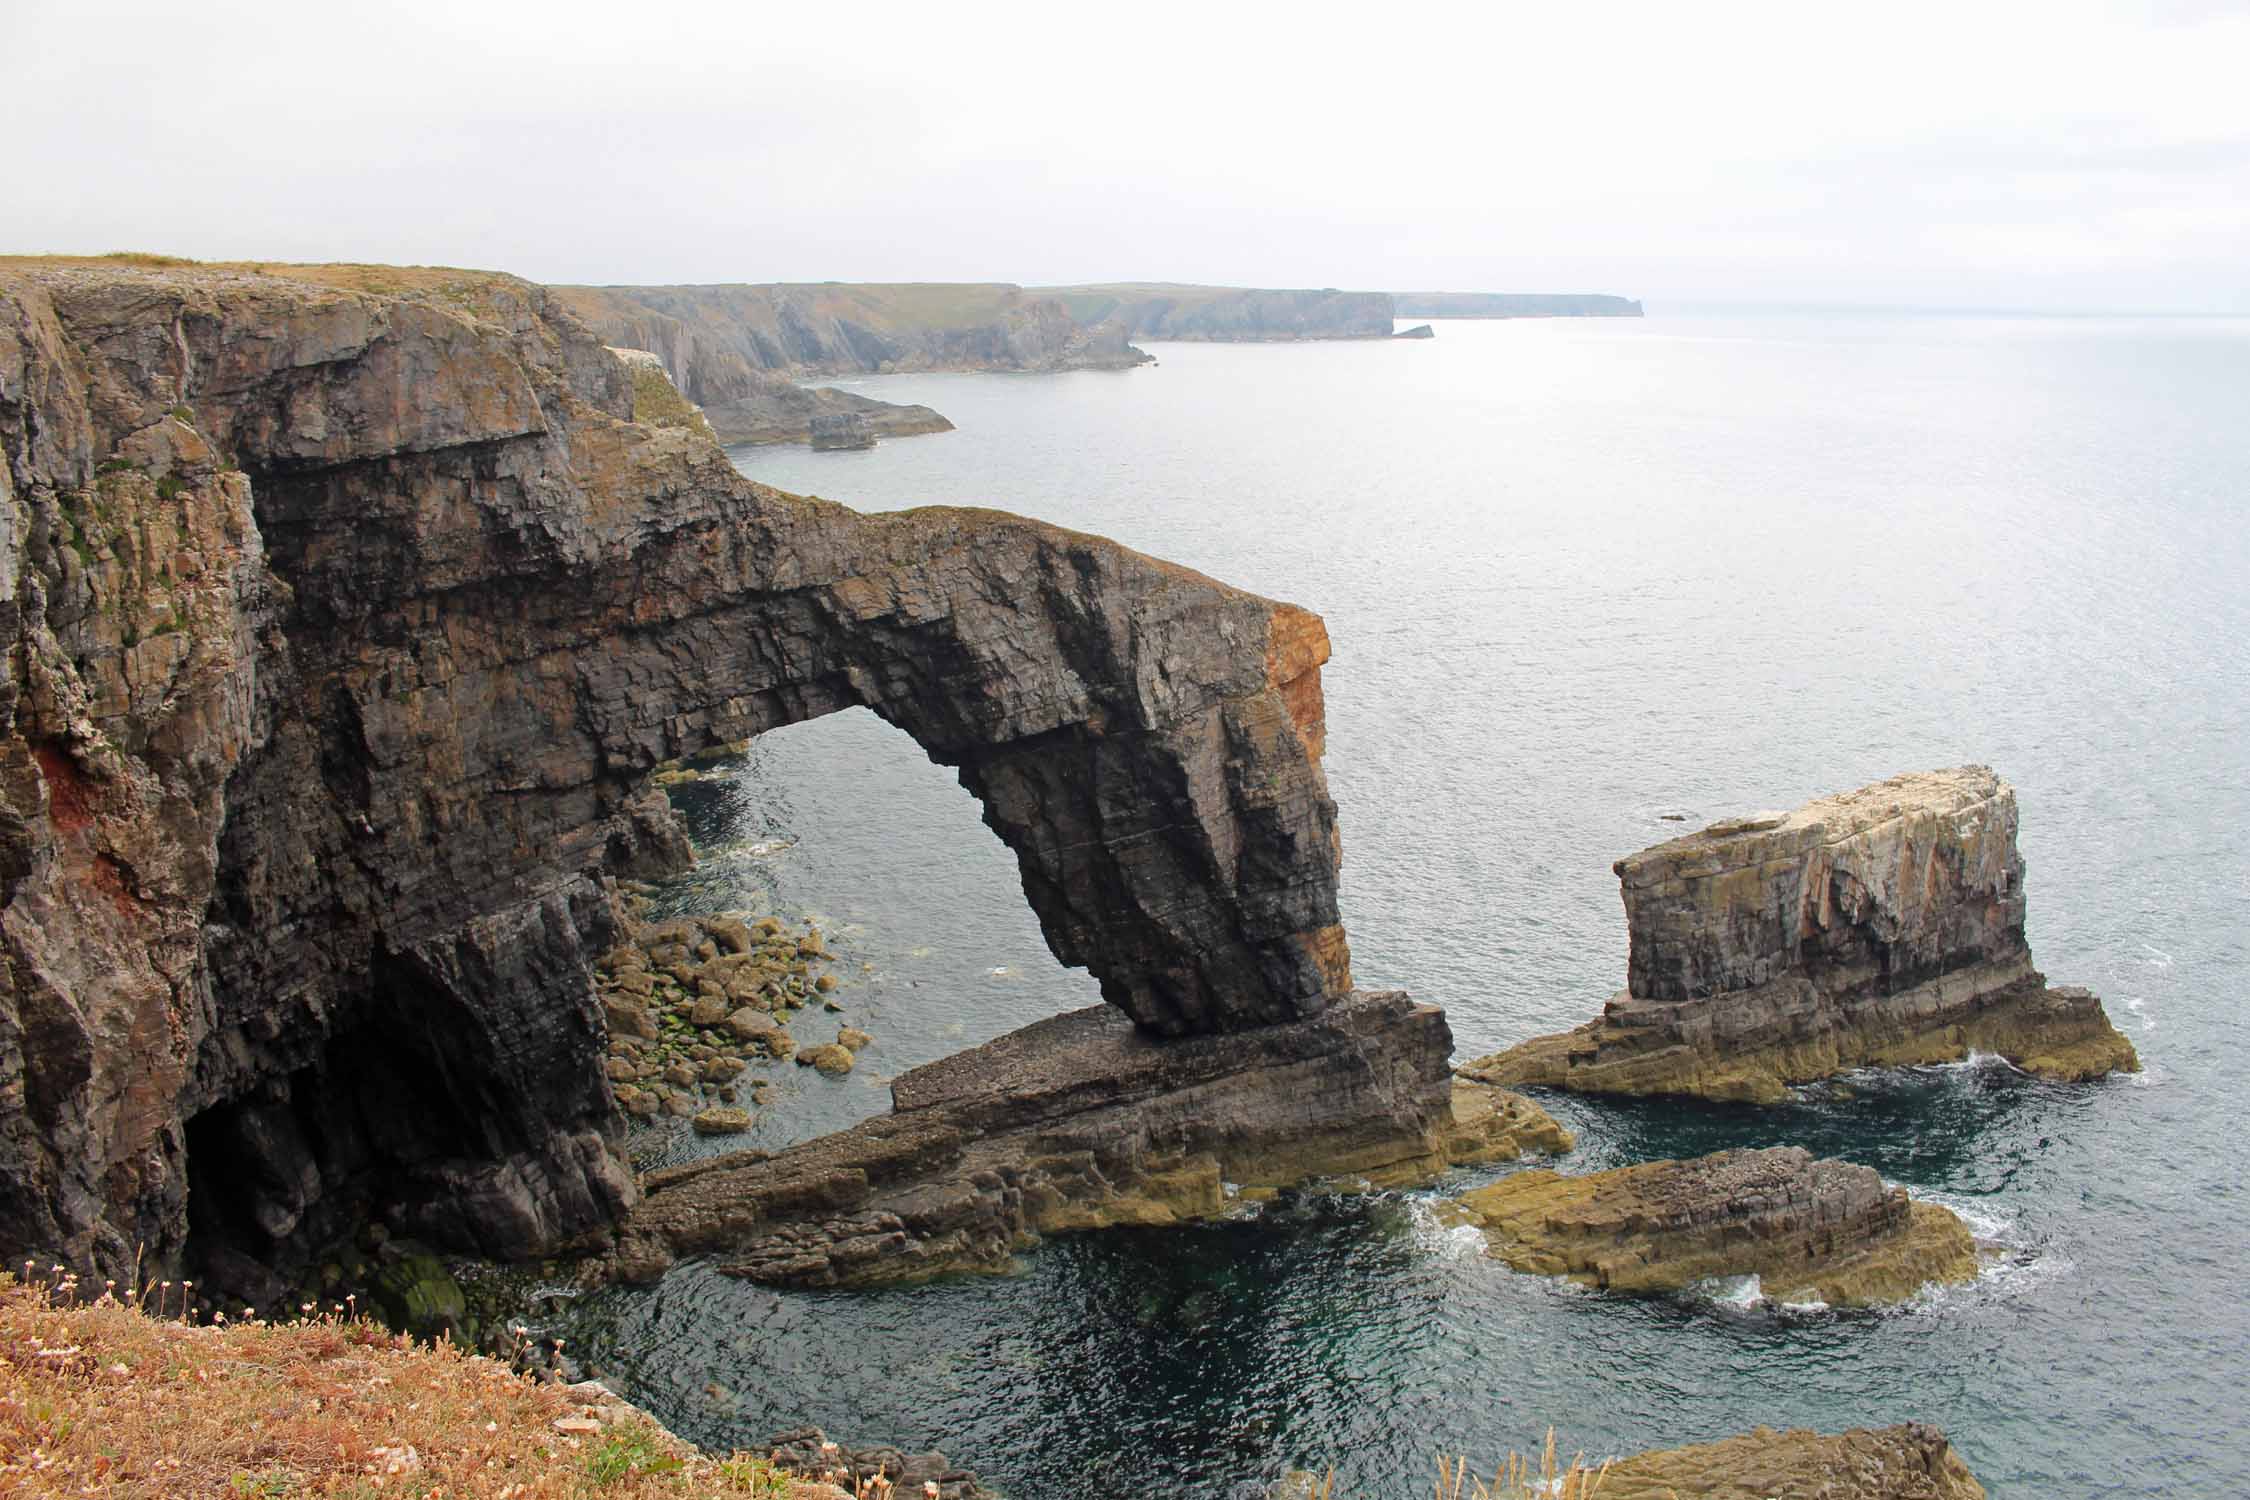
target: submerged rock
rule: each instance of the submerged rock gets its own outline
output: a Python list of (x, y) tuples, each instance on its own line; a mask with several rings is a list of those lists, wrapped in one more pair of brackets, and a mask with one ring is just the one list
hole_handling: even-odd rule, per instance
[(1799, 1429), (1780, 1433), (1766, 1427), (1716, 1442), (1649, 1452), (1610, 1463), (1597, 1490), (1600, 1500), (1984, 1500), (1985, 1491), (1939, 1429), (1918, 1422), (1877, 1429), (1855, 1429), (1830, 1436)]
[(1984, 1050), (2042, 1076), (2073, 1082), (2140, 1067), (2134, 1051), (2087, 989), (2049, 986), (2034, 966), (2024, 935), (2025, 903), (2014, 790), (1983, 766), (1902, 776), (1781, 813), (1720, 822), (1618, 862), (1631, 940), (1629, 985), (1594, 1022), (1464, 1064), (1463, 1075), (1501, 1085), (1774, 1102), (1792, 1085), (1858, 1067), (1953, 1061)]
[(696, 1133), (702, 1135), (715, 1135), (741, 1133), (751, 1129), (753, 1118), (750, 1112), (737, 1108), (718, 1107), (703, 1110), (693, 1116), (691, 1123)]
[(798, 1065), (811, 1065), (824, 1075), (839, 1076), (850, 1073), (856, 1062), (851, 1049), (837, 1042), (803, 1049), (795, 1055)]
[(1758, 1276), (1763, 1294), (1776, 1302), (1863, 1305), (1901, 1301), (1928, 1284), (1966, 1282), (1979, 1270), (1974, 1240), (1957, 1216), (1940, 1206), (1912, 1201), (1903, 1188), (1887, 1188), (1874, 1170), (1833, 1159), (1816, 1160), (1800, 1147), (1720, 1152), (1686, 1161), (1661, 1161), (1580, 1176), (1537, 1170), (1519, 1173), (1454, 1200), (1452, 1211), (1484, 1232), (1489, 1253), (1518, 1270), (1562, 1277), (1623, 1294), (1672, 1292), (1712, 1279)]

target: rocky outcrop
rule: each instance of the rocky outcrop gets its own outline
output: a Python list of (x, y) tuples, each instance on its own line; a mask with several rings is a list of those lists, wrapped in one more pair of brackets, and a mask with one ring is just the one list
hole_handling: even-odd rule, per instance
[(1613, 1292), (1674, 1292), (1711, 1279), (1757, 1276), (1764, 1296), (1781, 1303), (1845, 1306), (1897, 1302), (1930, 1284), (1971, 1281), (1979, 1269), (1973, 1239), (1958, 1217), (1939, 1205), (1911, 1201), (1904, 1188), (1887, 1188), (1873, 1170), (1834, 1159), (1816, 1160), (1800, 1147), (1724, 1151), (1688, 1161), (1661, 1161), (1580, 1176), (1535, 1170), (1518, 1173), (1452, 1202), (1452, 1214), (1484, 1231), (1490, 1253), (1517, 1270), (1558, 1276)]
[(1040, 288), (1035, 290), (1055, 299), (1082, 324), (1115, 323), (1132, 339), (1219, 342), (1263, 342), (1390, 337), (1393, 330), (1393, 302), (1388, 293), (1217, 287), (1162, 283), (1124, 283)]
[(1860, 1066), (1942, 1062), (1989, 1051), (2041, 1076), (2076, 1081), (2139, 1068), (2133, 1049), (2084, 988), (2050, 987), (2035, 969), (2024, 935), (2025, 902), (2014, 791), (1985, 767), (1906, 775), (1780, 813), (1732, 820), (1657, 846), (1618, 863), (1630, 933), (1629, 987), (1588, 1025), (1465, 1064), (1463, 1074), (1507, 1087), (1535, 1084), (1595, 1092), (1686, 1095), (1771, 1102), (1791, 1085)]
[(633, 384), (633, 420), (654, 426), (702, 426), (724, 443), (807, 443), (819, 448), (822, 427), (848, 426), (867, 435), (865, 443), (848, 446), (872, 446), (876, 436), (905, 436), (953, 430), (950, 422), (927, 406), (894, 404), (835, 389), (806, 387), (761, 371), (745, 371), (728, 389), (736, 394), (708, 412), (683, 397), (660, 356), (650, 351), (612, 346), (611, 350), (626, 366)]
[(866, 420), (855, 412), (819, 413), (810, 419), (809, 434), (811, 447), (816, 451), (868, 449), (875, 446), (876, 436)]
[(1570, 1136), (1525, 1099), (1450, 1081), (1451, 1034), (1441, 1011), (1396, 994), (1357, 994), (1310, 1019), (1219, 1036), (1165, 1042), (1138, 1031), (1107, 1006), (1056, 1017), (897, 1078), (892, 1113), (777, 1154), (745, 1152), (661, 1170), (646, 1177), (646, 1199), (624, 1222), (607, 1272), (633, 1280), (655, 1276), (680, 1257), (705, 1256), (727, 1271), (770, 1283), (799, 1286), (872, 1285), (959, 1271), (1002, 1271), (1042, 1235), (1123, 1224), (1167, 1225), (1226, 1212), (1235, 1196), (1331, 1176), (1385, 1185), (1428, 1180), (1450, 1164), (1570, 1148)]
[(1538, 317), (1643, 317), (1640, 301), (1607, 294), (1396, 293), (1396, 315), (1401, 318), (1488, 319)]
[(1129, 345), (1123, 325), (1098, 319), (1074, 319), (1058, 300), (1005, 283), (819, 284), (555, 288), (556, 297), (610, 342), (656, 352), (687, 397), (703, 406), (726, 435), (725, 408), (771, 393), (758, 374), (799, 376), (946, 370), (1050, 371), (1131, 368), (1149, 357)]
[(1940, 1429), (1919, 1422), (1878, 1429), (1856, 1429), (1830, 1436), (1801, 1429), (1779, 1432), (1766, 1428), (1715, 1442), (1644, 1453), (1608, 1464), (1597, 1490), (1602, 1500), (1984, 1500), (1985, 1492)]
[(1098, 539), (991, 512), (934, 509), (871, 517), (745, 482), (704, 432), (636, 423), (630, 371), (548, 291), (503, 276), (376, 267), (230, 268), (0, 262), (0, 804), (0, 1248), (109, 1274), (198, 1263), (246, 1280), (377, 1213), (419, 1239), (508, 1257), (595, 1236), (637, 1195), (618, 1150), (592, 964), (620, 935), (612, 875), (675, 868), (687, 851), (650, 772), (695, 751), (851, 705), (869, 706), (954, 768), (1018, 858), (1027, 893), (1058, 956), (1095, 972), (1106, 998), (1153, 1035), (1214, 1035), (1306, 1021), (1351, 992), (1348, 952), (1336, 912), (1336, 820), (1321, 771), (1320, 620)]

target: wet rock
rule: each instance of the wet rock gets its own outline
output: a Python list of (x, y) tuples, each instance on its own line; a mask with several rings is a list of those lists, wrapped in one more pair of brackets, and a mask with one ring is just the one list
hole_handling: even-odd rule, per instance
[(462, 1325), (468, 1312), (463, 1290), (443, 1261), (429, 1254), (414, 1252), (377, 1269), (369, 1288), (372, 1300), (388, 1325), (425, 1339), (441, 1337)]
[(824, 974), (819, 976), (815, 982), (815, 988), (819, 993), (826, 994), (834, 991), (837, 987), (837, 981), (833, 975)]
[(1896, 778), (1797, 809), (1718, 823), (1618, 862), (1631, 938), (1630, 987), (1585, 1026), (1463, 1064), (1463, 1075), (1495, 1084), (1778, 1102), (1789, 1086), (1857, 1067), (1943, 1062), (1986, 1050), (2042, 1076), (2075, 1081), (2140, 1066), (2132, 1048), (2086, 989), (2048, 986), (2024, 940), (2025, 904), (2014, 792), (1986, 767), (1972, 766)]
[(728, 1056), (718, 1056), (705, 1061), (701, 1068), (701, 1077), (705, 1082), (722, 1083), (735, 1079), (746, 1070), (747, 1064), (740, 1058)]
[(706, 1136), (741, 1133), (751, 1129), (753, 1117), (749, 1112), (738, 1108), (722, 1108), (705, 1109), (693, 1116), (692, 1125), (697, 1134)]
[(733, 1007), (730, 997), (723, 995), (717, 996), (705, 996), (698, 999), (690, 1008), (689, 1019), (693, 1025), (703, 1028), (717, 1027), (724, 1023)]
[(848, 1026), (844, 1026), (839, 1029), (836, 1044), (854, 1053), (858, 1052), (872, 1043), (874, 1039), (870, 1033)]
[(1518, 1270), (1560, 1276), (1602, 1289), (1628, 1293), (1672, 1292), (1712, 1279), (1758, 1276), (1765, 1296), (1777, 1302), (1865, 1305), (1903, 1301), (1928, 1284), (1972, 1281), (1979, 1267), (1973, 1239), (1956, 1215), (1937, 1205), (1912, 1201), (1904, 1188), (1888, 1188), (1873, 1170), (1833, 1159), (1817, 1160), (1800, 1147), (1722, 1151), (1692, 1160), (1655, 1162), (1578, 1177), (1540, 1170), (1521, 1172), (1452, 1201), (1455, 1214), (1484, 1231), (1489, 1252)]
[(685, 1063), (674, 1063), (666, 1068), (663, 1073), (664, 1080), (676, 1087), (683, 1088), (692, 1087), (698, 1080), (698, 1073), (695, 1068)]
[(852, 1050), (840, 1044), (825, 1044), (804, 1049), (796, 1054), (797, 1064), (813, 1066), (824, 1075), (841, 1076), (852, 1071), (855, 1060)]

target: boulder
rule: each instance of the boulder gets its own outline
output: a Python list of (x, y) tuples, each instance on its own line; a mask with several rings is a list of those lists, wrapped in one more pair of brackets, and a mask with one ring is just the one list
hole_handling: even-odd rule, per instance
[(753, 1117), (749, 1112), (738, 1108), (715, 1107), (693, 1114), (692, 1127), (697, 1134), (706, 1136), (741, 1133), (751, 1129)]
[(852, 1071), (855, 1062), (853, 1051), (841, 1044), (825, 1044), (800, 1050), (796, 1055), (798, 1065), (811, 1065), (824, 1075), (841, 1076)]

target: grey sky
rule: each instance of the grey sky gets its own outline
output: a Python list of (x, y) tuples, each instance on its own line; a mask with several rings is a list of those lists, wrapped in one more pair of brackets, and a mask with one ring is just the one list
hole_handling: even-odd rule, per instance
[(205, 257), (369, 260), (492, 266), (547, 280), (640, 282), (805, 279), (1175, 280), (1407, 289), (1609, 291), (1650, 298), (2250, 311), (2250, 5), (2057, 3), (1366, 6), (1067, 6), (544, 3), (163, 5), (8, 0), (0, 10), (0, 251), (148, 249)]

